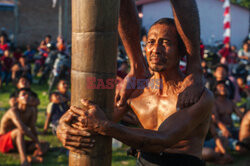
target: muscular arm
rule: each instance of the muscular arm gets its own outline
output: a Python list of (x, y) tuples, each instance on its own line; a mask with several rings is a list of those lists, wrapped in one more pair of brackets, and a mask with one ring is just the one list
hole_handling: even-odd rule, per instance
[(170, 0), (172, 5), (174, 18), (177, 28), (177, 30), (181, 37), (185, 45), (188, 56), (187, 57), (187, 74), (193, 73), (197, 73), (202, 74), (202, 69), (200, 63), (200, 28), (199, 15), (197, 7), (195, 0)]
[(213, 103), (213, 98), (211, 93), (207, 90), (206, 90), (198, 103), (188, 108), (186, 108), (175, 113), (166, 119), (161, 125), (157, 131), (142, 129), (126, 127), (107, 120), (105, 119), (105, 115), (99, 107), (89, 103), (88, 105), (86, 101), (82, 103), (86, 106), (90, 106), (87, 114), (80, 109), (75, 108), (71, 108), (73, 112), (81, 116), (82, 117), (78, 120), (86, 127), (90, 130), (97, 132), (100, 134), (110, 136), (115, 138), (121, 141), (130, 146), (147, 151), (160, 151), (173, 145), (180, 141), (211, 115), (211, 111)]
[(38, 139), (37, 138), (28, 128), (21, 120), (20, 116), (19, 115), (16, 111), (17, 110), (12, 109), (11, 112), (11, 118), (16, 127), (21, 130), (22, 134), (23, 133), (34, 141), (37, 142), (38, 142)]
[(142, 53), (140, 45), (140, 28), (138, 16), (135, 4), (133, 0), (121, 0), (120, 5), (120, 9), (118, 27), (118, 31), (130, 61), (131, 70), (136, 72), (139, 71), (141, 72), (145, 70), (146, 64), (146, 63), (142, 55)]

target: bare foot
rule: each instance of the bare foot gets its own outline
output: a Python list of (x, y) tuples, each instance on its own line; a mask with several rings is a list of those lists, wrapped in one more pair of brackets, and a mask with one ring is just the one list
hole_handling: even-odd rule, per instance
[(38, 156), (28, 156), (27, 159), (29, 163), (42, 163), (43, 162), (43, 158)]

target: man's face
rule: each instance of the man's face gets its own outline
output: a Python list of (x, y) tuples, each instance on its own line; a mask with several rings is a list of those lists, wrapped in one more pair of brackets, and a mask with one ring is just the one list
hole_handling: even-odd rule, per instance
[(217, 67), (217, 68), (214, 75), (215, 75), (216, 79), (219, 80), (224, 80), (227, 76), (227, 71), (222, 67)]
[(0, 36), (0, 42), (3, 43), (5, 42), (5, 40), (4, 36)]
[(66, 93), (68, 89), (68, 83), (65, 81), (60, 81), (58, 87), (59, 92), (64, 93)]
[(24, 78), (20, 78), (17, 84), (17, 88), (19, 89), (24, 88), (30, 88), (30, 84), (28, 80)]
[(4, 55), (5, 57), (9, 57), (9, 53), (10, 54), (9, 50), (5, 50), (4, 53)]
[(216, 86), (217, 92), (219, 95), (223, 96), (227, 95), (227, 89), (225, 85), (223, 84), (219, 84)]
[(248, 49), (248, 44), (247, 43), (243, 45), (243, 50), (247, 52), (248, 52), (249, 48)]
[(61, 101), (61, 96), (58, 94), (53, 94), (51, 97), (51, 102), (57, 104), (59, 104)]
[(24, 90), (20, 92), (18, 96), (18, 103), (23, 104), (27, 104), (29, 102), (29, 98), (30, 98), (29, 92), (28, 92)]
[(152, 71), (158, 72), (178, 67), (179, 63), (178, 40), (177, 42), (177, 31), (175, 27), (171, 26), (156, 24), (149, 30), (146, 47), (146, 54), (149, 67)]

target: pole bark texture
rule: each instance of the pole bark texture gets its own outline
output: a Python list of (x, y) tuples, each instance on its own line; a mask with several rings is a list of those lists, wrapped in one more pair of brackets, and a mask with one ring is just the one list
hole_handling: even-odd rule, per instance
[[(117, 54), (118, 34), (117, 30), (120, 0), (72, 0), (72, 57), (71, 80), (71, 91), (72, 95), (71, 100), (71, 105), (79, 107), (83, 107), (79, 100), (82, 98), (86, 98), (91, 100), (98, 104), (106, 113), (107, 117), (111, 119), (113, 108), (114, 97), (115, 91), (115, 87), (110, 89), (105, 88), (107, 79), (115, 79), (116, 75), (116, 60)], [(111, 166), (112, 150), (112, 138), (98, 135), (94, 136), (96, 141), (95, 146), (90, 154), (81, 154), (70, 152), (69, 159), (69, 166)], [(95, 80), (94, 85), (96, 86), (91, 86), (91, 79)]]

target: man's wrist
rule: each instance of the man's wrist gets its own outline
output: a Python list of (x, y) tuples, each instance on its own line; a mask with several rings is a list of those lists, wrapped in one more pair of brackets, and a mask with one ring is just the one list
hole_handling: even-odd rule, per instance
[(107, 136), (109, 136), (112, 129), (112, 127), (114, 123), (112, 121), (106, 120), (108, 121), (104, 121), (101, 123), (101, 127), (102, 126), (100, 131), (97, 133)]

